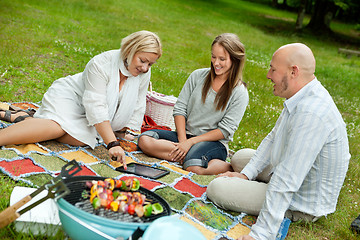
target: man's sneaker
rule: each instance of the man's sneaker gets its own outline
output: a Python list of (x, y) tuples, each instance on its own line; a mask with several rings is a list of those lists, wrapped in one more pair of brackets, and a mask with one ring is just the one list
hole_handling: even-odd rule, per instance
[(360, 234), (360, 214), (351, 224), (351, 229), (355, 232)]

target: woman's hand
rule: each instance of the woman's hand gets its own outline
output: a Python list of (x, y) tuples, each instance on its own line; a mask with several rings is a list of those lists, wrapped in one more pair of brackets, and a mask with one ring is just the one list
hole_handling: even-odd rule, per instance
[(127, 169), (125, 153), (123, 149), (119, 146), (115, 146), (111, 148), (110, 147), (109, 152), (110, 158), (115, 161), (122, 162), (125, 170)]
[(192, 146), (193, 145), (189, 138), (186, 140), (179, 143), (174, 143), (174, 147), (172, 151), (169, 154), (170, 158), (171, 156), (172, 161), (174, 161), (178, 162), (182, 164), (183, 161), (187, 153)]
[(123, 129), (119, 131), (115, 132), (112, 130), (111, 125), (109, 121), (105, 121), (94, 125), (97, 131), (100, 135), (105, 143), (107, 144), (107, 148), (109, 151), (109, 155), (111, 159), (115, 161), (122, 162), (124, 165), (124, 169), (126, 169), (125, 153), (123, 149), (118, 145), (120, 145), (116, 138), (115, 134), (125, 134), (126, 128)]

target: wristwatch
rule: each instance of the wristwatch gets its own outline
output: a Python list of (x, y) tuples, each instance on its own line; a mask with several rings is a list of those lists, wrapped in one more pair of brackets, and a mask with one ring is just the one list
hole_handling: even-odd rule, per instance
[(113, 141), (108, 144), (106, 148), (109, 150), (110, 149), (113, 147), (118, 146), (120, 146), (120, 142), (116, 140), (117, 141)]

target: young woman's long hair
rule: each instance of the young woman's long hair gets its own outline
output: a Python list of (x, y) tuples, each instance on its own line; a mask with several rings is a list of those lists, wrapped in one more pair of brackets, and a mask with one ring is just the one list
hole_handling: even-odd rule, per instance
[[(226, 107), (228, 101), (232, 93), (232, 90), (239, 84), (245, 84), (242, 80), (242, 74), (245, 62), (245, 47), (240, 41), (236, 34), (229, 33), (225, 33), (216, 37), (213, 42), (212, 46), (217, 43), (219, 44), (229, 53), (231, 61), (231, 67), (229, 70), (228, 78), (217, 93), (214, 104), (216, 104), (216, 110), (220, 110), (223, 111)], [(202, 100), (204, 104), (212, 82), (216, 76), (214, 67), (211, 62), (211, 69), (208, 74), (205, 81), (202, 91)]]

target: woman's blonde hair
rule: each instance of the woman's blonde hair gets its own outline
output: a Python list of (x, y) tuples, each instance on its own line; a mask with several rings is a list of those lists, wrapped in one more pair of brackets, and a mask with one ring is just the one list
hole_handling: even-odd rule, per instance
[(139, 52), (143, 52), (154, 53), (158, 55), (159, 59), (162, 54), (162, 48), (161, 44), (160, 39), (155, 33), (149, 31), (143, 30), (141, 31), (135, 32), (122, 39), (120, 52), (121, 50), (121, 56), (124, 62), (128, 65), (130, 65), (133, 58), (135, 54)]
[[(212, 43), (212, 47), (217, 43), (220, 45), (229, 53), (231, 61), (231, 67), (229, 70), (228, 80), (224, 83), (218, 92), (215, 99), (216, 109), (219, 110), (221, 109), (223, 111), (226, 107), (228, 101), (232, 93), (232, 90), (239, 84), (245, 84), (242, 80), (242, 74), (245, 62), (245, 47), (240, 41), (237, 35), (232, 33), (225, 33), (216, 37)], [(202, 92), (202, 99), (203, 103), (204, 103), (212, 82), (216, 76), (214, 67), (211, 62), (211, 69), (208, 74), (205, 81)]]

